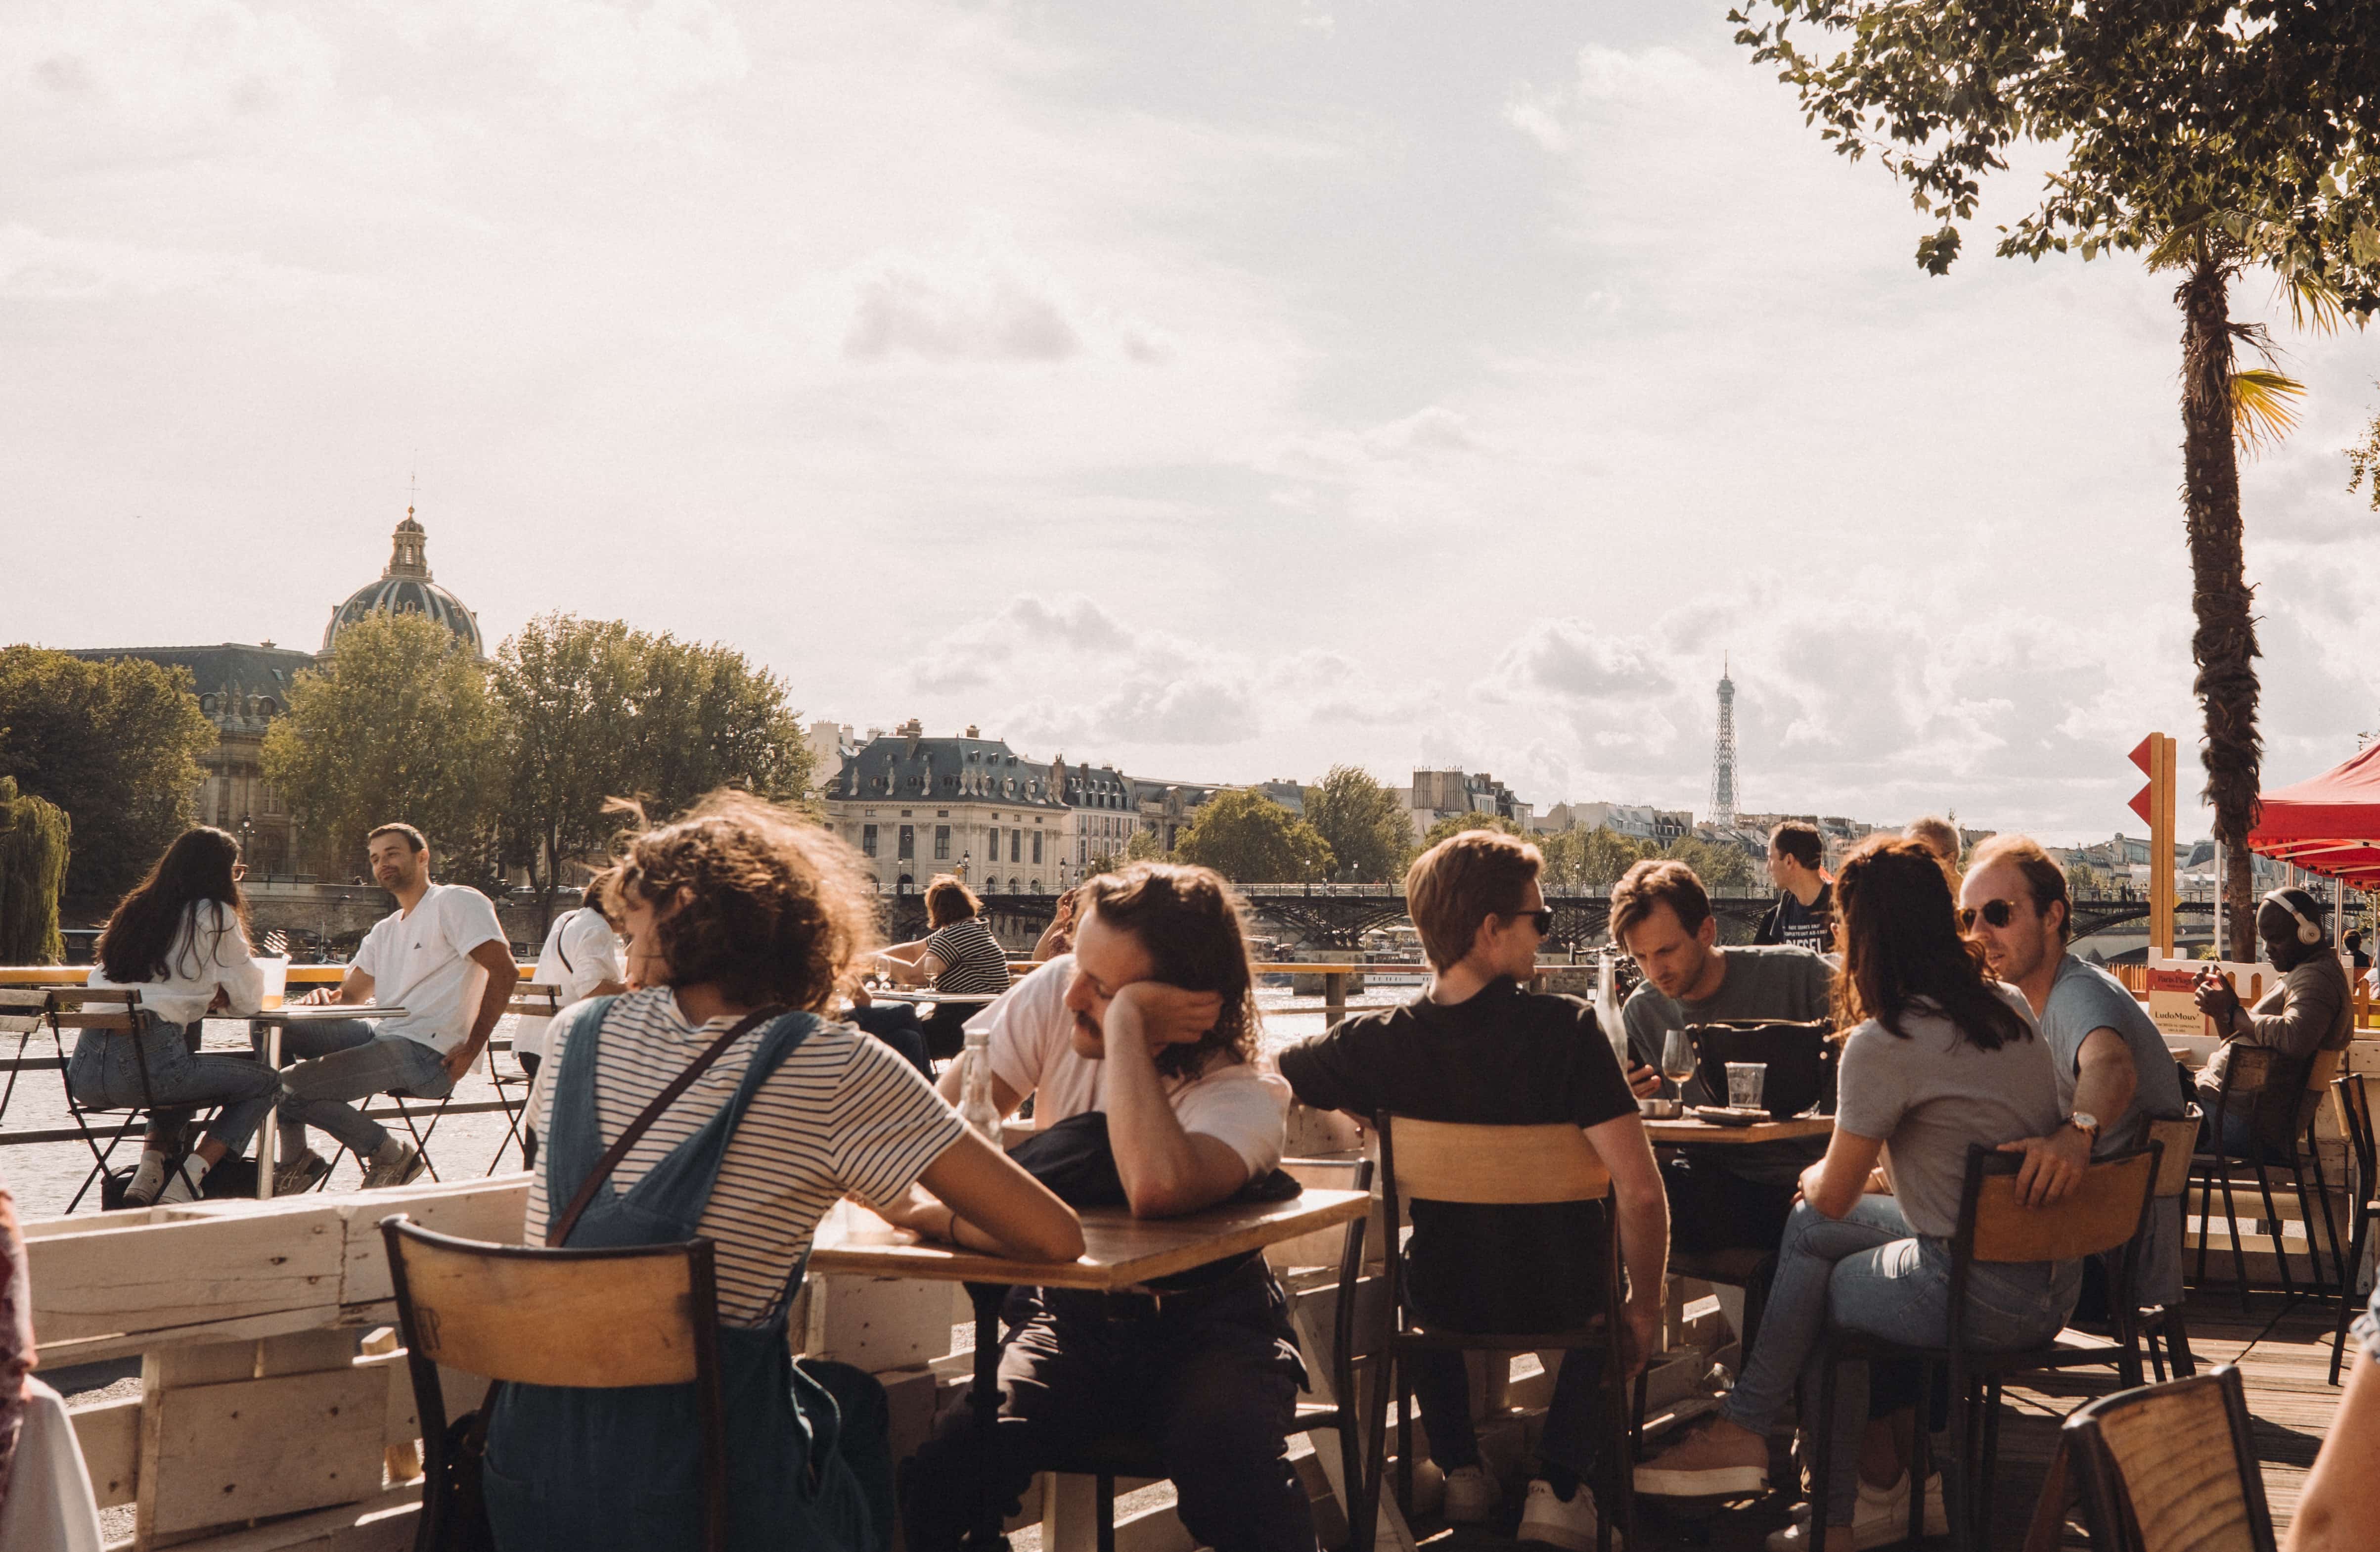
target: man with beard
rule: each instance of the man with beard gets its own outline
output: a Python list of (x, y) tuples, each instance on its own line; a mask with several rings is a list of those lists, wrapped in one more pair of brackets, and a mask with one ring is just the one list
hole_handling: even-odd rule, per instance
[[(2149, 1122), (2182, 1117), (2187, 1106), (2177, 1069), (2146, 1010), (2110, 975), (2067, 952), (2071, 912), (2065, 874), (2036, 843), (2020, 834), (1995, 835), (1976, 847), (1960, 892), (1961, 929), (1982, 946), (1990, 971), (2025, 996), (2055, 1063), (2061, 1105), (2070, 1119), (2057, 1133), (2003, 1146), (2028, 1155), (2017, 1188), (2028, 1205), (2058, 1201), (2074, 1190), (2089, 1162), (2136, 1149), (2147, 1140)], [(2182, 1201), (2178, 1195), (2154, 1204), (2134, 1289), (2141, 1303), (2179, 1306), (2182, 1294)]]

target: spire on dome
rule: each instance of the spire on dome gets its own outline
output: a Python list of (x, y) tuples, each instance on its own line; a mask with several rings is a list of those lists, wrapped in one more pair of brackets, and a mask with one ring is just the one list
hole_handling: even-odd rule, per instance
[(407, 577), (428, 580), (431, 576), (426, 563), (426, 532), (415, 516), (415, 509), (409, 505), (405, 519), (394, 529), (392, 557), (383, 574), (383, 579)]

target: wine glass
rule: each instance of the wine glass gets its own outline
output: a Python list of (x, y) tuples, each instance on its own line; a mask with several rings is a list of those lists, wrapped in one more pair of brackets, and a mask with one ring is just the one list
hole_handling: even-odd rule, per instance
[(1661, 1052), (1660, 1070), (1664, 1077), (1678, 1087), (1682, 1097), (1683, 1084), (1694, 1075), (1696, 1068), (1696, 1059), (1693, 1044), (1684, 1028), (1672, 1025), (1666, 1031)]

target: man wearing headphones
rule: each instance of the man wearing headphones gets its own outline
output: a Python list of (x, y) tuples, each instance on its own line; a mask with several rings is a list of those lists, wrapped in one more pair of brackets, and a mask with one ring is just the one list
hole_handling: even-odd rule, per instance
[(2345, 1049), (2352, 1034), (2352, 1003), (2346, 974), (2320, 923), (2326, 907), (2306, 891), (2291, 888), (2269, 891), (2259, 905), (2256, 929), (2281, 981), (2250, 1011), (2211, 967), (2202, 973), (2194, 991), (2200, 1010), (2212, 1019), (2224, 1040), (2197, 1079), (2211, 1126), (2216, 1098), (2238, 1047), (2253, 1046), (2272, 1049), (2278, 1057), (2264, 1087), (2252, 1096), (2234, 1095), (2222, 1120), (2222, 1135), (2216, 1140), (2225, 1154), (2246, 1158), (2254, 1144), (2286, 1156), (2310, 1121), (2320, 1097), (2305, 1089), (2312, 1062), (2319, 1050)]

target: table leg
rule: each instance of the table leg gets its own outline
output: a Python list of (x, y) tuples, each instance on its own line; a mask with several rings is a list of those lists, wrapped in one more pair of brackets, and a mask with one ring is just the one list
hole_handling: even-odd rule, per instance
[[(268, 1112), (260, 1129), (257, 1199), (265, 1200), (273, 1196), (278, 1121), (277, 1109)], [(277, 1074), (280, 1069), (280, 1052), (282, 1027), (277, 1022), (265, 1026), (265, 1063)]]
[(977, 1316), (973, 1378), (969, 1399), (980, 1444), (981, 1496), (977, 1524), (966, 1540), (971, 1552), (1006, 1552), (1007, 1543), (1002, 1531), (1004, 1474), (997, 1429), (1001, 1400), (998, 1379), (1000, 1323), (998, 1316), (1010, 1289), (1004, 1284), (965, 1283)]

